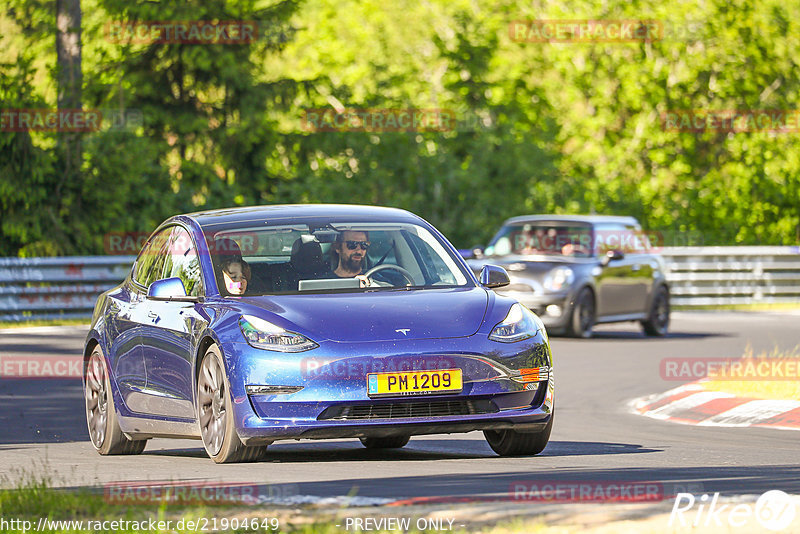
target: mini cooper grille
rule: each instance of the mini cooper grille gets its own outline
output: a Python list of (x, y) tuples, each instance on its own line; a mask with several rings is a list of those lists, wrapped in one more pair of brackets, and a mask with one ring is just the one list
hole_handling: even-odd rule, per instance
[(322, 420), (353, 420), (392, 419), (422, 417), (440, 417), (493, 413), (499, 411), (493, 404), (486, 400), (461, 400), (457, 401), (451, 400), (442, 400), (438, 401), (348, 405), (337, 406), (326, 409), (317, 419)]

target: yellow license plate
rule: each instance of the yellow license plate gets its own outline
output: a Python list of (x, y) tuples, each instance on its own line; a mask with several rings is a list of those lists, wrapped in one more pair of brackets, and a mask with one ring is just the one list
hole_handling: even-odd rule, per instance
[(400, 372), (376, 373), (367, 374), (368, 395), (372, 397), (441, 394), (456, 393), (461, 391), (463, 386), (461, 369), (448, 369), (444, 370), (435, 370)]

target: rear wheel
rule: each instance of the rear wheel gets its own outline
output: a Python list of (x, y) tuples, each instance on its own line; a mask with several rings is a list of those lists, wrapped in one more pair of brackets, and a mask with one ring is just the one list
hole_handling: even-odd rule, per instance
[(641, 322), (645, 333), (649, 336), (656, 336), (661, 337), (667, 335), (670, 318), (669, 290), (664, 286), (660, 286), (654, 298), (649, 315), (647, 320)]
[(484, 431), (485, 437), (491, 448), (500, 456), (527, 456), (536, 455), (542, 452), (548, 444), (553, 424), (554, 414), (551, 414), (550, 420), (541, 432), (531, 433), (523, 433), (510, 430), (492, 431), (490, 430)]
[(403, 448), (409, 441), (411, 436), (391, 436), (387, 437), (381, 437), (377, 438), (373, 437), (364, 438), (360, 438), (361, 443), (368, 449), (384, 449)]
[(120, 429), (114, 404), (109, 375), (106, 365), (105, 358), (99, 345), (93, 349), (84, 372), (84, 386), (86, 415), (89, 434), (93, 445), (100, 455), (124, 455), (139, 454), (144, 450), (147, 440), (129, 440)]
[(576, 298), (569, 327), (569, 333), (572, 337), (589, 338), (592, 336), (592, 331), (595, 321), (595, 300), (594, 295), (590, 289), (585, 287), (581, 289)]
[(207, 453), (216, 463), (232, 463), (257, 461), (263, 457), (266, 451), (266, 446), (252, 447), (245, 446), (240, 440), (234, 428), (234, 418), (231, 406), (230, 390), (221, 354), (217, 345), (213, 344), (208, 349), (200, 365), (197, 388), (197, 401), (198, 419), (203, 443)]

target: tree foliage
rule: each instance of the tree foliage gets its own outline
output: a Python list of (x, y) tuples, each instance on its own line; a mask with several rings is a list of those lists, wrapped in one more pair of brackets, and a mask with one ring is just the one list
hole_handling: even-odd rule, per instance
[[(84, 156), (78, 181), (65, 184), (53, 132), (0, 132), (0, 255), (100, 254), (105, 233), (149, 230), (170, 214), (225, 206), (295, 202), (367, 203), (403, 207), (424, 216), (462, 248), (486, 241), (505, 218), (527, 212), (634, 214), (650, 229), (671, 233), (696, 232), (704, 244), (795, 244), (800, 242), (800, 132), (677, 131), (664, 128), (663, 115), (672, 110), (797, 110), (800, 91), (800, 5), (772, 0), (679, 0), (667, 2), (609, 0), (600, 7), (595, 2), (447, 1), (385, 3), (374, 0), (321, 0), (300, 4), (294, 1), (218, 0), (171, 3), (83, 0), (83, 44), (84, 107), (138, 112), (141, 121), (131, 127), (82, 134)], [(0, 103), (3, 109), (56, 107), (52, 6), (41, 0), (11, 0), (0, 15)], [(658, 20), (664, 27), (663, 39), (650, 42), (521, 43), (510, 38), (509, 23), (529, 19), (587, 19)], [(192, 20), (256, 20), (262, 30), (259, 40), (242, 44), (120, 43), (107, 38), (110, 21), (188, 21)], [(445, 131), (309, 131), (301, 120), (308, 109), (440, 109), (455, 113), (458, 125)]]

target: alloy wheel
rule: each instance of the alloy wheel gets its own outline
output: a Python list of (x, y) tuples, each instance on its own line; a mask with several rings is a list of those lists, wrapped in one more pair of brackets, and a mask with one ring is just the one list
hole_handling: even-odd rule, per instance
[(217, 358), (211, 354), (203, 360), (198, 381), (198, 397), (201, 434), (208, 451), (213, 455), (217, 455), (222, 447), (225, 436), (228, 412), (227, 395), (223, 371)]
[(105, 367), (101, 354), (97, 352), (93, 352), (88, 363), (85, 390), (86, 408), (88, 427), (91, 439), (96, 448), (101, 448), (105, 442), (108, 416), (108, 394)]

